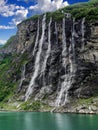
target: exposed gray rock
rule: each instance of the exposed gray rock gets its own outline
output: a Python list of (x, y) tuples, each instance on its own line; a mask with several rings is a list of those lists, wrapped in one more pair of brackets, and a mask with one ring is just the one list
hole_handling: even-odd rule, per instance
[[(57, 105), (60, 106), (66, 105), (67, 100), (70, 100), (70, 98), (87, 98), (92, 96), (98, 93), (98, 23), (94, 24), (90, 24), (86, 22), (84, 18), (76, 20), (70, 17), (61, 20), (57, 22), (52, 17), (52, 20), (44, 19), (42, 16), (37, 19), (25, 21), (18, 25), (18, 31), (13, 42), (6, 49), (1, 51), (0, 53), (16, 53), (21, 55), (27, 53), (29, 61), (27, 63), (25, 68), (24, 78), (20, 86), (16, 86), (19, 88), (18, 95), (24, 95), (19, 98), (24, 101), (24, 98), (28, 100), (30, 99), (43, 100), (43, 98), (46, 102), (53, 101), (49, 104), (54, 104), (58, 101)], [(86, 106), (80, 106), (74, 110), (83, 113), (89, 113), (89, 111), (92, 113), (98, 109), (91, 106), (89, 110)], [(39, 25), (38, 19), (40, 21)], [(31, 84), (32, 80), (34, 82)], [(26, 98), (27, 94), (29, 96)], [(37, 70), (34, 68), (37, 67)], [(96, 103), (98, 102), (94, 101)], [(23, 74), (22, 77), (23, 79)]]

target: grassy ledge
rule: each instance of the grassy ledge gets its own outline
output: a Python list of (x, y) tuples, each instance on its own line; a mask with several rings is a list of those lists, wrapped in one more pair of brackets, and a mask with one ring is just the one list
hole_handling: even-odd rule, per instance
[[(51, 16), (54, 20), (58, 21), (62, 19), (65, 15), (65, 13), (70, 13), (72, 16), (73, 17), (76, 19), (80, 19), (84, 17), (85, 17), (87, 21), (92, 22), (93, 22), (98, 19), (98, 0), (90, 0), (89, 2), (81, 3), (76, 4), (65, 7), (54, 12), (49, 12), (45, 13), (47, 14), (47, 19), (50, 19)], [(36, 15), (34, 16), (29, 18), (22, 22), (30, 21), (28, 20), (33, 20), (37, 19), (43, 15)]]

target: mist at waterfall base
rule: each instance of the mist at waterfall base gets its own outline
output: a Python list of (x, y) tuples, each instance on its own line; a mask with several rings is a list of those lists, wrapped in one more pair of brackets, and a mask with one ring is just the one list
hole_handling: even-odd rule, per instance
[(82, 115), (70, 114), (48, 113), (29, 112), (0, 112), (0, 130), (97, 130), (98, 128), (98, 116), (96, 115)]

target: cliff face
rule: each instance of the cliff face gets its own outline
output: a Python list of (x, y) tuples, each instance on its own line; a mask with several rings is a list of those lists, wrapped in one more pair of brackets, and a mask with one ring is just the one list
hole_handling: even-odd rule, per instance
[[(14, 40), (7, 48), (1, 50), (1, 53), (6, 53), (6, 54), (10, 53), (18, 55), (18, 59), (14, 59), (14, 64), (18, 64), (19, 61), (21, 61), (21, 56), (27, 54), (27, 59), (20, 68), (21, 72), (21, 75), (15, 73), (13, 79), (14, 83), (18, 81), (16, 92), (18, 96), (18, 100), (25, 101), (31, 100), (31, 102), (35, 100), (36, 101), (40, 101), (50, 105), (50, 106), (54, 106), (58, 107), (60, 106), (64, 106), (68, 103), (74, 99), (83, 98), (88, 98), (93, 96), (98, 95), (98, 20), (92, 24), (88, 23), (85, 18), (79, 19), (77, 20), (71, 17), (65, 17), (59, 21), (55, 21), (51, 16), (49, 20), (45, 14), (36, 19), (32, 20), (25, 21), (18, 25), (18, 31), (16, 36)], [(12, 73), (13, 69), (11, 72)]]
[(22, 95), (19, 100), (28, 101), (29, 99), (36, 100), (40, 100), (46, 102), (50, 105), (57, 106), (61, 106), (65, 105), (73, 98), (87, 98), (98, 94), (98, 80), (97, 82), (98, 76), (98, 39), (98, 22), (94, 23), (95, 24), (90, 24), (86, 22), (85, 18), (80, 19), (76, 20), (70, 17), (68, 18), (64, 18), (57, 22), (53, 18), (47, 19), (45, 14), (44, 16), (37, 19), (25, 21), (18, 26), (18, 31), (16, 37), (17, 37), (16, 52), (21, 54), (28, 53), (29, 60), (24, 64), (22, 69), (20, 83), (17, 87), (18, 87), (18, 91), (19, 95)]

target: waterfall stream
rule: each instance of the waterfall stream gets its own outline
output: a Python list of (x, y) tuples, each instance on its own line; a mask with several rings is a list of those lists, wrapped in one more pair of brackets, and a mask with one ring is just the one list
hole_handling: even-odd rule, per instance
[(55, 30), (56, 40), (56, 44), (58, 44), (58, 31), (57, 26), (57, 22), (55, 22)]
[[(58, 93), (56, 101), (56, 105), (57, 107), (62, 106), (64, 106), (68, 101), (68, 90), (69, 90), (71, 86), (72, 78), (73, 73), (75, 73), (75, 65), (74, 67), (75, 63), (75, 43), (74, 39), (75, 31), (74, 26), (75, 20), (73, 20), (73, 24), (71, 33), (72, 35), (71, 41), (69, 49), (69, 55), (67, 58), (68, 50), (67, 52), (66, 40), (65, 25), (65, 18), (63, 18), (63, 25), (62, 29), (63, 27), (62, 31), (63, 29), (62, 36), (63, 47), (62, 54), (62, 65), (65, 69), (65, 75), (63, 77), (63, 81), (61, 83), (61, 88), (59, 92)], [(70, 69), (69, 67), (69, 72), (67, 73), (66, 74), (67, 68), (66, 69), (67, 64), (67, 61), (69, 61), (69, 65)], [(72, 55), (71, 53), (72, 51)]]
[(83, 18), (82, 21), (81, 26), (82, 38), (82, 50), (84, 50), (84, 46), (85, 42), (84, 44), (85, 38), (84, 39), (85, 31), (85, 18)]
[[(42, 50), (42, 47), (44, 39), (46, 24), (45, 20), (46, 22), (46, 15), (43, 16), (42, 25), (42, 33), (41, 38), (39, 42), (39, 46), (35, 61), (34, 70), (34, 72), (31, 78), (31, 80), (26, 93), (25, 96), (25, 100), (26, 102), (32, 93), (34, 88), (35, 82), (35, 80), (38, 75), (39, 70), (40, 66), (40, 58)], [(36, 41), (37, 41), (37, 40), (36, 39)]]
[(46, 68), (46, 64), (51, 50), (51, 31), (50, 27), (51, 25), (52, 19), (51, 17), (48, 27), (48, 49), (47, 49), (45, 58), (42, 66), (41, 73), (45, 73), (44, 72)]
[(36, 51), (36, 48), (38, 44), (39, 34), (39, 20), (38, 18), (37, 30), (37, 34), (35, 44), (33, 51), (33, 57)]
[(63, 18), (63, 25), (62, 29), (63, 27), (62, 32), (62, 40), (63, 44), (62, 49), (63, 47), (62, 54), (62, 65), (65, 69), (65, 74), (63, 78), (65, 78), (62, 80), (64, 80), (61, 84), (61, 89), (59, 93), (58, 91), (58, 95), (56, 101), (56, 106), (60, 106), (62, 103), (62, 98), (63, 96), (63, 100), (64, 102), (64, 97), (65, 95), (63, 94), (68, 93), (66, 91), (67, 81), (68, 75), (66, 73), (66, 64), (67, 60), (66, 57), (67, 51), (66, 44), (66, 40), (65, 27), (65, 18)]
[(21, 78), (19, 86), (18, 92), (20, 92), (23, 82), (25, 79), (25, 73), (26, 69), (25, 71), (26, 67), (26, 64), (24, 64), (22, 69)]
[(45, 72), (48, 58), (50, 54), (51, 50), (51, 27), (52, 19), (51, 17), (48, 25), (48, 46), (44, 60), (41, 70), (41, 74), (43, 75), (43, 86), (45, 86)]

